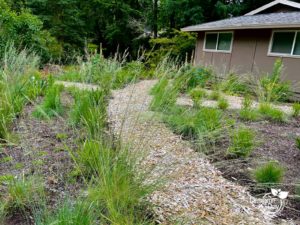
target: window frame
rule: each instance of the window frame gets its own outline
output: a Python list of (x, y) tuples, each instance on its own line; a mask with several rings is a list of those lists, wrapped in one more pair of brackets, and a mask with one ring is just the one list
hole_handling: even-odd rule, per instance
[[(268, 56), (282, 57), (293, 58), (300, 58), (300, 55), (294, 55), (293, 53), (295, 49), (297, 35), (300, 35), (300, 30), (296, 29), (292, 29), (294, 30), (272, 30), (271, 38), (270, 38), (268, 50)], [(276, 53), (272, 52), (273, 43), (274, 39), (273, 40), (274, 34), (275, 32), (279, 33), (294, 32), (294, 37), (292, 45), (291, 53), (290, 54), (284, 53)]]
[[(203, 47), (203, 51), (206, 52), (224, 53), (232, 53), (233, 44), (234, 36), (234, 31), (214, 31), (212, 32), (205, 32), (204, 42)], [(221, 33), (228, 33), (232, 34), (231, 42), (230, 45), (230, 49), (228, 50), (218, 50), (217, 47), (218, 49), (219, 35)], [(216, 49), (206, 49), (206, 38), (207, 34), (217, 34), (217, 40)]]

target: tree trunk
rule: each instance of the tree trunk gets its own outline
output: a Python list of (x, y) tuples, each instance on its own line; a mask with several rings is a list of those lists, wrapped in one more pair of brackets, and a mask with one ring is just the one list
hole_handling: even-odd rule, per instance
[(154, 38), (157, 38), (158, 36), (158, 0), (153, 0), (153, 32)]

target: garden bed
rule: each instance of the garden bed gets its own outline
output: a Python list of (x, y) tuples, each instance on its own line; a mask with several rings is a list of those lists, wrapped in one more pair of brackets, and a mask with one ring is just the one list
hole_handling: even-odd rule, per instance
[[(5, 182), (3, 179), (9, 180), (15, 177), (21, 177), (25, 178), (34, 174), (40, 177), (45, 183), (45, 188), (48, 194), (47, 202), (54, 210), (60, 202), (68, 196), (76, 196), (81, 185), (80, 182), (68, 182), (75, 178), (71, 176), (74, 167), (69, 152), (75, 149), (80, 136), (75, 130), (71, 128), (67, 122), (68, 115), (65, 113), (61, 116), (48, 120), (37, 119), (32, 115), (37, 105), (27, 104), (18, 119), (14, 122), (12, 130), (12, 143), (8, 145), (3, 146), (0, 156), (0, 174), (1, 182)], [(5, 222), (8, 224), (28, 224), (32, 218), (28, 218), (29, 221), (24, 220), (24, 215), (17, 214), (12, 216)], [(73, 103), (71, 96), (63, 92), (62, 97), (63, 105), (67, 111)], [(37, 104), (42, 101), (42, 97), (37, 102)]]

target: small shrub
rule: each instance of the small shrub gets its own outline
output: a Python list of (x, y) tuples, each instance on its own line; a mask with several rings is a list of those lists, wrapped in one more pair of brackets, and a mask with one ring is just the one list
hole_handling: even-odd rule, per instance
[(295, 140), (296, 146), (298, 149), (299, 151), (300, 149), (300, 137), (297, 137)]
[(221, 93), (217, 90), (212, 91), (211, 93), (208, 97), (209, 99), (217, 101), (218, 100), (221, 98)]
[(298, 117), (300, 113), (300, 103), (294, 103), (292, 106), (293, 111), (292, 115), (295, 117)]
[(271, 161), (266, 164), (262, 166), (257, 168), (254, 173), (254, 175), (256, 182), (266, 185), (271, 186), (274, 184), (280, 183), (282, 181), (284, 174), (284, 170), (277, 162)]
[(255, 134), (251, 129), (245, 128), (239, 128), (238, 130), (234, 131), (232, 135), (231, 136), (231, 144), (228, 150), (228, 153), (237, 157), (247, 157), (251, 154), (255, 147)]
[(191, 97), (193, 101), (195, 106), (199, 106), (201, 104), (201, 100), (205, 97), (207, 96), (207, 95), (206, 91), (200, 88), (195, 88), (191, 90), (189, 94)]
[(271, 106), (270, 104), (266, 103), (261, 103), (258, 110), (261, 115), (265, 118), (276, 122), (285, 122), (286, 120), (284, 112)]
[(37, 107), (33, 113), (34, 116), (38, 118), (48, 119), (49, 118), (62, 114), (63, 110), (63, 105), (62, 107), (61, 99), (60, 94), (61, 96), (62, 87), (60, 86), (54, 85), (50, 87), (47, 89), (44, 100), (42, 104), (43, 105), (37, 106)]
[(222, 110), (226, 110), (229, 106), (228, 100), (224, 98), (221, 98), (219, 99), (217, 105), (218, 103), (218, 108)]

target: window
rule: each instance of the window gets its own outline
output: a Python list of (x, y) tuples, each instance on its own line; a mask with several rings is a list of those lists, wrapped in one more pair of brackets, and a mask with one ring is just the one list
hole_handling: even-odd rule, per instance
[[(217, 33), (206, 33), (205, 37), (205, 41), (204, 50), (212, 51), (229, 52), (231, 51), (232, 44), (233, 34), (232, 32), (219, 32)], [(300, 49), (300, 46), (299, 47)]]
[(274, 32), (273, 32), (271, 44), (270, 51), (271, 54), (282, 55), (296, 56), (300, 56), (300, 31), (276, 31)]

